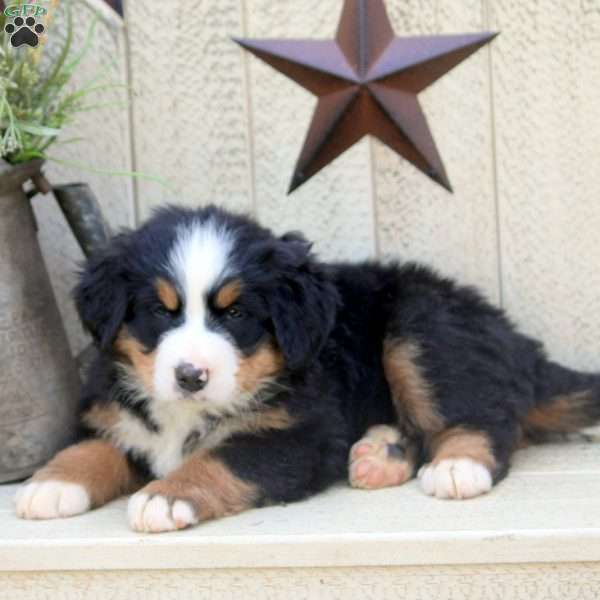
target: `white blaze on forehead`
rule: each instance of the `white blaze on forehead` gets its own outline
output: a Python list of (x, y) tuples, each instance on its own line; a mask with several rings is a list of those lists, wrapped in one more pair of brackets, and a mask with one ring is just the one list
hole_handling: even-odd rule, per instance
[[(216, 406), (227, 405), (235, 395), (237, 385), (235, 375), (238, 368), (238, 360), (236, 348), (226, 336), (207, 327), (207, 295), (229, 272), (229, 258), (234, 242), (233, 233), (209, 219), (205, 221), (198, 220), (177, 230), (177, 238), (169, 257), (169, 267), (179, 285), (183, 295), (184, 317), (180, 325), (168, 330), (161, 338), (157, 346), (153, 382), (153, 398), (159, 402), (181, 401), (184, 396)], [(191, 396), (181, 389), (176, 380), (175, 372), (178, 365), (189, 363), (209, 373), (207, 385)]]
[(186, 307), (185, 312), (187, 320), (204, 319), (205, 309), (205, 298), (209, 290), (221, 279), (226, 275), (228, 258), (233, 244), (231, 233), (221, 226), (216, 225), (214, 220), (198, 221), (177, 230), (177, 240), (169, 258), (170, 267), (181, 286), (184, 294)]

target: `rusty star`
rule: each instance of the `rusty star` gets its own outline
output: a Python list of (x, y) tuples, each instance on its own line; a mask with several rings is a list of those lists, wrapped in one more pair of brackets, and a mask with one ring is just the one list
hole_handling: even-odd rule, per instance
[(289, 194), (367, 134), (375, 136), (439, 184), (452, 191), (446, 172), (418, 99), (418, 94), (495, 37), (496, 33), (487, 33), (409, 37), (395, 37), (383, 0), (345, 0), (335, 40), (234, 39), (241, 46), (317, 96), (318, 102), (292, 179)]

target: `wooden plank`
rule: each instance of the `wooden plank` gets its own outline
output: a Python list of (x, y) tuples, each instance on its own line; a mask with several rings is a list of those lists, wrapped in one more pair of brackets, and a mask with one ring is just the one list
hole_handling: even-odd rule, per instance
[[(488, 56), (484, 48), (427, 90), (420, 97), (455, 191), (453, 196), (430, 181), (408, 163), (378, 142), (374, 142), (375, 182), (380, 254), (386, 258), (398, 257), (425, 262), (466, 283), (478, 285), (493, 301), (499, 300), (496, 219), (495, 212)], [(404, 2), (388, 2), (388, 10), (398, 35), (416, 35), (486, 31), (482, 0), (466, 0), (459, 2), (408, 0)]]
[[(364, 140), (344, 154), (291, 195), (286, 197), (293, 170), (304, 140), (316, 102), (310, 93), (256, 59), (245, 57), (248, 62), (251, 96), (255, 183), (258, 215), (263, 222), (277, 231), (300, 230), (315, 244), (315, 249), (324, 257), (330, 259), (363, 259), (374, 255), (374, 235), (370, 153), (368, 141)], [(245, 0), (247, 19), (246, 37), (300, 38), (334, 38), (341, 10), (341, 2), (324, 2), (320, 0), (309, 0), (299, 3), (295, 0)]]
[(597, 165), (600, 142), (600, 4), (595, 0), (564, 2), (560, 0), (494, 0), (489, 2), (492, 27), (503, 31), (493, 49), (494, 106), (497, 137), (497, 156), (504, 299), (506, 308), (524, 330), (546, 342), (552, 356), (580, 368), (600, 368), (598, 341), (600, 334), (600, 275), (597, 258), (600, 252), (600, 170)]
[(137, 194), (141, 219), (146, 217), (152, 208), (161, 203), (176, 202), (193, 206), (213, 202), (231, 209), (245, 211), (252, 210), (253, 202), (250, 177), (250, 160), (248, 145), (247, 101), (243, 65), (237, 48), (229, 36), (242, 34), (241, 3), (237, 0), (198, 0), (191, 5), (183, 0), (172, 0), (168, 5), (125, 3), (130, 45), (130, 67), (133, 90), (133, 119), (136, 166), (142, 172), (167, 178), (174, 186), (175, 190), (168, 190), (145, 180), (138, 183)]

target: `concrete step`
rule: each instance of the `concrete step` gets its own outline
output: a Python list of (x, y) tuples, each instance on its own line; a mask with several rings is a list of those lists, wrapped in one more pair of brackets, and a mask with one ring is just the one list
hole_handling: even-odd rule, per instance
[[(79, 517), (50, 521), (21, 521), (14, 516), (11, 502), (16, 486), (0, 486), (0, 599), (51, 597), (41, 592), (63, 593), (66, 598), (81, 597), (81, 582), (94, 580), (102, 598), (102, 581), (110, 582), (111, 592), (129, 590), (123, 597), (148, 599), (152, 589), (191, 589), (204, 589), (209, 596), (222, 597), (232, 585), (251, 588), (261, 581), (269, 588), (263, 597), (288, 598), (292, 588), (302, 597), (330, 597), (355, 597), (354, 592), (369, 582), (369, 589), (380, 598), (386, 589), (395, 589), (412, 581), (407, 597), (428, 590), (437, 598), (456, 597), (456, 588), (445, 580), (469, 587), (460, 597), (470, 598), (480, 584), (490, 593), (498, 586), (505, 591), (525, 577), (530, 588), (527, 598), (548, 597), (546, 588), (556, 580), (569, 583), (560, 598), (581, 598), (582, 586), (593, 586), (600, 596), (600, 444), (595, 441), (535, 447), (517, 452), (510, 476), (486, 496), (464, 502), (442, 501), (424, 496), (415, 481), (401, 487), (372, 492), (350, 489), (342, 485), (301, 503), (259, 509), (176, 533), (154, 535), (131, 533), (126, 524), (124, 499)], [(335, 580), (332, 588), (322, 584), (310, 592), (316, 579)]]

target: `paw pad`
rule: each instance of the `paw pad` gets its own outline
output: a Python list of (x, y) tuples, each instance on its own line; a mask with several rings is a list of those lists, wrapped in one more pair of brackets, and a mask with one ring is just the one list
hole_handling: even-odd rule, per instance
[(350, 451), (349, 480), (352, 487), (364, 489), (377, 489), (401, 484), (410, 479), (413, 473), (413, 463), (407, 459), (401, 435), (398, 431), (390, 427), (380, 426), (369, 431), (366, 436), (357, 442)]
[(15, 48), (25, 44), (35, 48), (39, 44), (39, 36), (44, 33), (45, 29), (44, 25), (36, 22), (35, 18), (30, 16), (25, 19), (19, 16), (15, 18), (12, 23), (7, 23), (4, 28), (5, 32), (10, 35), (10, 39), (11, 45)]

